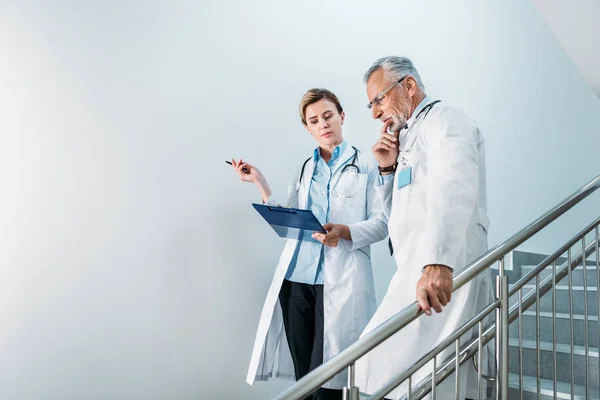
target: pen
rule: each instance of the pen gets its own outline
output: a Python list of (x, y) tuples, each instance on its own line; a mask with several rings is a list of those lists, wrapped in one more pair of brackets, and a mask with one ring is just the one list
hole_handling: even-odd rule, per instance
[[(243, 170), (242, 171), (245, 173), (249, 173), (248, 169), (245, 167), (241, 169)], [(225, 162), (230, 165), (234, 165), (231, 162), (226, 160)]]

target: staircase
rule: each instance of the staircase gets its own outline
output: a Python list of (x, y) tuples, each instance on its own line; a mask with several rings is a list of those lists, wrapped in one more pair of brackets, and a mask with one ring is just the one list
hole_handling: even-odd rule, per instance
[[(402, 383), (408, 382), (406, 395), (413, 400), (422, 399), (430, 393), (435, 397), (435, 388), (446, 378), (457, 380), (454, 371), (480, 357), (486, 344), (495, 343), (497, 368), (495, 373), (492, 397), (504, 400), (515, 399), (600, 399), (599, 334), (599, 307), (600, 301), (597, 263), (600, 256), (600, 217), (596, 218), (579, 232), (548, 256), (517, 250), (522, 244), (567, 212), (600, 187), (600, 176), (598, 176), (524, 228), (471, 263), (454, 276), (454, 291), (458, 290), (485, 270), (495, 273), (499, 292), (493, 301), (484, 306), (483, 310), (443, 339), (419, 359), (415, 360), (369, 396), (369, 400), (380, 400)], [(344, 389), (344, 398), (351, 400), (360, 400), (360, 388), (355, 385), (355, 362), (422, 315), (417, 302), (413, 302), (343, 351), (316, 368), (276, 397), (275, 400), (301, 400), (346, 368), (349, 382)], [(413, 375), (430, 364), (434, 369), (419, 381), (412, 381)], [(452, 346), (456, 349), (452, 355), (438, 362), (436, 356)], [(479, 334), (462, 344), (461, 337), (475, 327)], [(496, 321), (484, 326), (487, 317), (495, 315)], [(552, 272), (556, 264), (556, 275)]]
[[(589, 258), (586, 263), (588, 296), (587, 312), (588, 328), (588, 389), (586, 397), (586, 355), (584, 283), (583, 265), (579, 265), (572, 273), (573, 335), (573, 358), (574, 386), (571, 385), (571, 324), (569, 298), (568, 276), (556, 284), (556, 397), (554, 397), (553, 315), (552, 290), (541, 297), (539, 309), (539, 348), (540, 370), (538, 375), (538, 348), (535, 305), (523, 312), (522, 321), (522, 394), (521, 392), (519, 340), (519, 319), (510, 324), (509, 333), (509, 398), (521, 399), (600, 399), (599, 392), (600, 377), (598, 345), (599, 340), (596, 258)], [(510, 287), (520, 278), (536, 267), (547, 256), (539, 254), (513, 251), (513, 271), (507, 271)], [(523, 289), (523, 297), (531, 291), (535, 291), (535, 277)], [(552, 266), (540, 273), (540, 282), (552, 274)], [(518, 304), (518, 294), (511, 297), (510, 304)], [(556, 267), (567, 260), (560, 259)], [(538, 376), (540, 394), (538, 398)]]

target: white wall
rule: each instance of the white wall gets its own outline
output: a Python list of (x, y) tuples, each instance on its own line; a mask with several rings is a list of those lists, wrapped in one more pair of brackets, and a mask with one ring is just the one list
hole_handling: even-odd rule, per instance
[[(339, 95), (347, 113), (345, 136), (366, 152), (377, 138), (379, 126), (368, 113), (361, 75), (377, 57), (390, 54), (409, 55), (420, 71), (430, 94), (463, 108), (478, 121), (487, 139), (491, 244), (497, 244), (599, 173), (600, 103), (529, 3), (520, 0), (435, 2), (379, 1), (368, 8), (364, 2), (305, 1), (297, 4), (274, 1), (239, 1), (197, 2), (22, 2), (4, 3), (0, 12), (0, 377), (0, 398), (158, 399), (215, 398), (266, 399), (287, 385), (280, 382), (247, 386), (244, 381), (258, 317), (282, 243), (249, 205), (258, 198), (253, 186), (240, 184), (223, 160), (239, 156), (258, 164), (281, 196), (290, 170), (308, 156), (314, 144), (299, 122), (296, 106), (305, 89), (324, 85)], [(598, 213), (597, 195), (527, 247), (538, 251), (551, 250)], [(383, 242), (374, 249), (379, 299), (394, 267)]]
[(555, 35), (562, 46), (586, 79), (600, 97), (600, 56), (597, 50), (600, 46), (600, 27), (598, 20), (600, 13), (600, 2), (593, 0), (582, 0), (567, 2), (559, 0), (533, 0), (534, 4)]

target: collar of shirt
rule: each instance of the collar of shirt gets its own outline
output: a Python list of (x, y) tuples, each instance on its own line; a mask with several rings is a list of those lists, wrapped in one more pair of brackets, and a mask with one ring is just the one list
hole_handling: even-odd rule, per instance
[[(344, 141), (337, 146), (336, 146), (333, 152), (332, 151), (332, 156), (328, 163), (328, 165), (332, 166), (337, 160), (340, 156), (342, 154), (343, 154), (347, 146), (347, 143), (348, 142)], [(321, 154), (320, 147), (317, 147), (314, 151), (314, 161), (316, 164), (321, 156)]]
[(418, 105), (413, 112), (411, 116), (407, 121), (407, 125), (406, 129), (409, 129), (412, 125), (415, 122), (416, 118), (424, 107), (432, 101), (430, 97), (426, 96)]

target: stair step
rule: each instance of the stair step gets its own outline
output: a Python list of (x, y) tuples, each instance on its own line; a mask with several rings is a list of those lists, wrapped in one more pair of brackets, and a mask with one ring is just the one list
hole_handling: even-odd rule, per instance
[[(556, 319), (569, 319), (569, 313), (556, 313)], [(540, 312), (540, 318), (552, 318), (552, 312)], [(585, 317), (583, 314), (574, 314), (573, 319), (577, 321), (578, 320), (584, 321)], [(593, 322), (598, 322), (598, 316), (592, 316), (588, 315), (588, 321)], [(524, 311), (523, 314), (525, 316), (531, 316), (535, 317), (535, 311)]]
[[(563, 313), (558, 313), (556, 317), (556, 329), (557, 343), (570, 344), (570, 332), (571, 334), (569, 314)], [(523, 338), (535, 341), (537, 335), (535, 311), (525, 311), (523, 314)], [(540, 312), (540, 341), (553, 342), (552, 312)], [(576, 314), (573, 316), (574, 330), (574, 341), (576, 345), (585, 345), (585, 326), (584, 315)], [(588, 342), (589, 346), (597, 347), (599, 342), (598, 316), (588, 316)], [(510, 324), (509, 331), (509, 337), (518, 338), (519, 334), (519, 320), (515, 320)]]
[[(581, 385), (575, 385), (574, 395), (571, 397), (571, 387), (570, 383), (557, 381), (557, 399), (563, 399), (586, 400), (585, 387)], [(523, 375), (523, 400), (538, 399), (537, 394), (537, 377)], [(540, 379), (540, 392), (542, 400), (553, 399), (554, 391), (553, 381), (549, 379)], [(520, 392), (519, 382), (519, 374), (509, 373), (509, 399), (515, 399), (519, 398)], [(587, 399), (599, 399), (599, 393), (597, 388), (589, 388), (588, 389), (588, 395)]]
[[(570, 344), (557, 343), (557, 353), (570, 354), (571, 350), (570, 348)], [(542, 352), (545, 351), (552, 352), (553, 350), (552, 342), (544, 341), (540, 341), (540, 348)], [(537, 349), (536, 340), (527, 340), (523, 339), (523, 348), (530, 349)], [(585, 354), (585, 346), (578, 345), (574, 345), (574, 354), (584, 356)], [(589, 354), (590, 358), (598, 358), (598, 347), (593, 346), (589, 346)], [(509, 346), (513, 347), (518, 347), (519, 343), (518, 338), (509, 338)]]
[[(571, 377), (570, 371), (571, 357), (570, 345), (559, 343), (557, 346), (557, 379), (562, 382), (571, 382)], [(524, 375), (533, 376), (537, 376), (537, 355), (538, 353), (535, 340), (523, 340), (523, 371)], [(541, 369), (540, 374), (541, 378), (552, 380), (554, 375), (553, 370), (553, 361), (552, 342), (540, 341), (540, 363)], [(580, 345), (574, 345), (574, 375), (575, 383), (581, 385), (585, 384), (586, 364), (585, 347)], [(599, 384), (599, 366), (598, 347), (589, 346), (589, 367), (588, 374), (590, 387), (598, 388)], [(513, 373), (519, 373), (519, 342), (517, 338), (509, 338), (509, 370)]]
[[(555, 288), (559, 291), (563, 290), (566, 291), (570, 290), (568, 284), (563, 284), (566, 283), (561, 281), (561, 283), (557, 284)], [(527, 284), (523, 286), (524, 292), (525, 293), (527, 293), (527, 290), (535, 291), (536, 285), (534, 284)], [(573, 284), (572, 286), (572, 290), (575, 291), (584, 291), (584, 286), (580, 285), (577, 285)], [(595, 286), (590, 286), (588, 283), (587, 290), (588, 288), (588, 293), (591, 292), (597, 292), (597, 287)], [(515, 285), (513, 284), (509, 284), (509, 288), (513, 287)]]
[[(595, 260), (592, 266), (587, 263), (586, 268), (587, 281), (588, 285), (597, 286), (597, 274)], [(571, 271), (572, 281), (574, 285), (583, 285), (584, 277), (583, 270), (583, 266), (578, 266), (576, 269)], [(540, 278), (543, 279), (551, 275), (552, 271), (552, 266), (546, 268), (540, 272)], [(525, 276), (525, 275), (538, 266), (521, 266), (521, 276)], [(562, 284), (566, 284), (568, 281), (568, 276), (566, 276), (559, 282)], [(557, 264), (557, 270), (560, 268)]]
[[(596, 264), (595, 260), (587, 260), (586, 264), (586, 268), (588, 271), (596, 271)], [(521, 269), (523, 272), (523, 274), (528, 272), (535, 268), (537, 268), (537, 265), (523, 265), (522, 264)], [(584, 268), (581, 265), (577, 266), (575, 270), (578, 271), (582, 271), (583, 269)], [(547, 270), (552, 270), (552, 266), (551, 265), (547, 267), (543, 270), (549, 271)], [(557, 270), (563, 267), (558, 265), (556, 266)]]
[[(567, 285), (557, 285), (556, 290), (556, 312), (561, 313), (569, 313), (569, 291)], [(573, 314), (584, 314), (584, 301), (585, 293), (582, 286), (575, 286), (572, 291), (573, 309)], [(598, 316), (598, 292), (597, 288), (588, 286), (587, 297), (588, 306), (587, 311), (589, 316)], [(552, 296), (553, 290), (550, 290), (540, 298), (540, 311), (547, 312), (552, 312)], [(535, 291), (535, 284), (523, 286), (523, 297)], [(518, 303), (518, 292), (510, 298), (509, 303), (511, 307)], [(534, 305), (527, 310), (536, 310)]]

